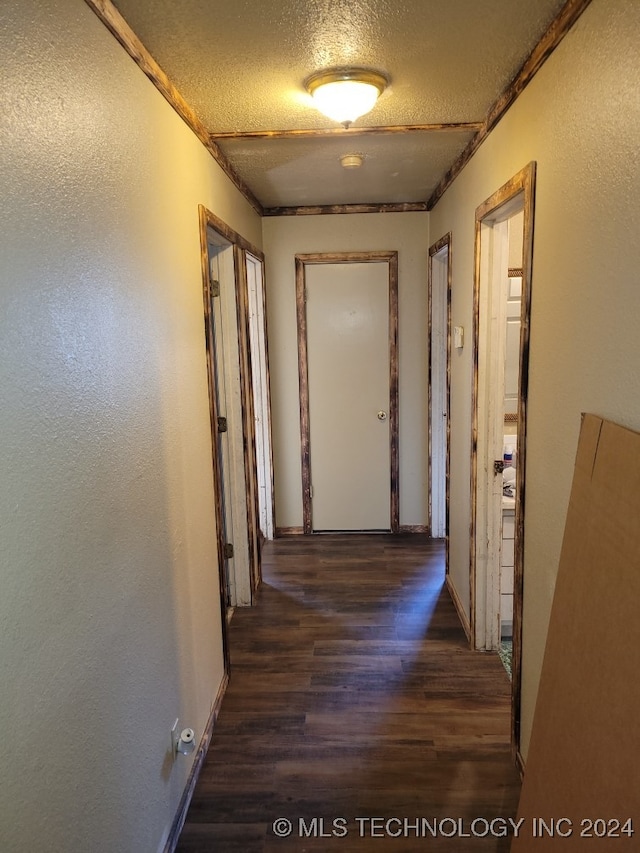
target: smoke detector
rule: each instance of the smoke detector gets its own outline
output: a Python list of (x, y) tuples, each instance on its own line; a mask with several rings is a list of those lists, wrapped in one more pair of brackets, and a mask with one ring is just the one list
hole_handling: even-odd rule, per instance
[(340, 159), (341, 164), (344, 168), (349, 169), (359, 168), (362, 164), (364, 160), (364, 155), (356, 153), (351, 154), (347, 154), (343, 155)]

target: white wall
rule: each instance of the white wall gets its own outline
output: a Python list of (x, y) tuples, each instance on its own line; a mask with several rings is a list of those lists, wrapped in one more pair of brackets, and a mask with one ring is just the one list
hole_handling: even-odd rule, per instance
[(428, 417), (427, 396), (427, 264), (429, 240), (427, 213), (398, 213), (268, 217), (262, 221), (266, 260), (267, 302), (274, 449), (276, 524), (281, 527), (302, 527), (302, 498), (294, 255), (298, 253), (397, 250), (399, 267), (399, 398), (400, 525), (426, 525), (428, 520), (427, 442)]
[(82, 0), (8, 0), (2, 5), (2, 93), (0, 355), (0, 541), (2, 573), (0, 662), (2, 755), (0, 847), (4, 853), (156, 851), (170, 828), (192, 759), (172, 763), (168, 753), (170, 728), (176, 717), (201, 735), (221, 680), (223, 667), (214, 520), (197, 204), (203, 203), (255, 244), (261, 244), (261, 222), (183, 123)]
[[(591, 411), (640, 430), (640, 359), (638, 261), (638, 234), (640, 230), (640, 180), (637, 150), (640, 127), (640, 66), (636, 58), (640, 32), (640, 5), (634, 0), (595, 0), (431, 213), (430, 230), (433, 241), (451, 229), (453, 233), (453, 324), (472, 328), (474, 209), (530, 160), (538, 163), (534, 245), (527, 469), (523, 648), (523, 748), (527, 750), (569, 495), (581, 413)], [(454, 356), (452, 376), (451, 577), (468, 608), (468, 560), (471, 346)]]

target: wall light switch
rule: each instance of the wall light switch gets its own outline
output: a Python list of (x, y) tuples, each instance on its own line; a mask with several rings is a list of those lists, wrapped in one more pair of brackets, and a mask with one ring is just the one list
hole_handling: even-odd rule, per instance
[(453, 330), (453, 340), (455, 348), (462, 349), (464, 345), (464, 327), (460, 326), (455, 326)]

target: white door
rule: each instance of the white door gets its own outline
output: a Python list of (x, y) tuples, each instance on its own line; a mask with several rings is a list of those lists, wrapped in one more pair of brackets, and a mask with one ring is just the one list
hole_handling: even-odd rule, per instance
[(479, 586), (477, 591), (476, 648), (488, 650), (496, 649), (500, 641), (500, 579), (503, 481), (501, 471), (495, 469), (494, 462), (502, 462), (504, 441), (504, 420), (506, 308), (506, 283), (508, 279), (508, 235), (507, 220), (483, 223), (481, 229), (482, 248), (481, 277), (480, 340), (478, 356), (479, 382), (479, 411), (482, 415), (477, 442), (482, 490), (477, 499), (477, 510), (483, 532), (477, 543), (476, 569)]
[(365, 263), (326, 263), (306, 266), (307, 353), (312, 527), (314, 531), (347, 530), (389, 530), (391, 526), (390, 425), (389, 264), (384, 262)]
[(251, 353), (252, 380), (253, 384), (259, 514), (260, 529), (266, 539), (274, 539), (272, 463), (269, 388), (269, 380), (266, 341), (266, 323), (263, 281), (263, 262), (246, 252), (247, 283), (249, 318), (249, 341)]
[[(516, 414), (520, 407), (521, 290), (522, 278), (509, 277), (509, 225), (512, 220), (522, 233), (524, 197), (520, 194), (480, 222), (480, 266), (478, 320), (478, 400), (477, 470), (475, 560), (475, 648), (492, 651), (499, 646), (501, 635), (501, 589), (504, 585), (502, 576), (503, 477), (501, 467), (505, 442), (505, 414)], [(518, 452), (522, 444), (518, 438)]]

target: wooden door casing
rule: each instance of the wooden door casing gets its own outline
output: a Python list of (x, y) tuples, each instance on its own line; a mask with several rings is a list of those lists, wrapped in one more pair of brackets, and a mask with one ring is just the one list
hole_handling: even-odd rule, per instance
[(399, 532), (399, 464), (398, 441), (398, 359), (397, 355), (398, 335), (398, 256), (396, 251), (383, 252), (365, 252), (310, 254), (300, 254), (295, 256), (296, 272), (296, 298), (298, 329), (298, 352), (300, 405), (303, 532), (307, 534), (313, 533), (312, 509), (308, 362), (307, 339), (307, 317), (305, 299), (305, 267), (309, 264), (338, 264), (387, 263), (389, 272), (389, 324), (388, 328), (389, 350), (389, 409), (390, 475), (390, 532)]

